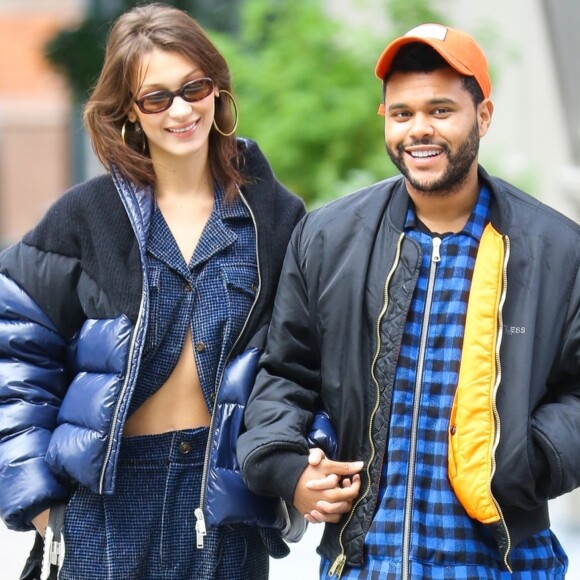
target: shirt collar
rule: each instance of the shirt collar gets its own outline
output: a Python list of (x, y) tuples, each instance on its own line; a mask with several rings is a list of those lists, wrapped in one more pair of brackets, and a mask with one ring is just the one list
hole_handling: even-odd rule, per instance
[(188, 273), (188, 267), (193, 268), (207, 261), (214, 255), (235, 243), (237, 236), (235, 232), (226, 225), (226, 219), (247, 219), (251, 214), (239, 195), (231, 202), (226, 202), (224, 192), (220, 186), (216, 185), (214, 191), (214, 206), (188, 265), (180, 252), (157, 204), (155, 202), (153, 220), (149, 231), (148, 252), (167, 265), (185, 275)]
[[(476, 204), (470, 216), (463, 229), (459, 233), (470, 236), (478, 241), (480, 240), (485, 226), (489, 221), (490, 217), (491, 197), (491, 193), (489, 189), (486, 185), (482, 185), (479, 194)], [(420, 228), (413, 203), (410, 199), (405, 222), (405, 230), (415, 230)]]

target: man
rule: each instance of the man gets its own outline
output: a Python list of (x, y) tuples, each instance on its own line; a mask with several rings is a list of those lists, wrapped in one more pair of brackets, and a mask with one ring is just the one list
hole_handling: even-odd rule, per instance
[[(580, 227), (503, 180), (488, 175), (478, 164), (479, 140), (487, 133), (493, 115), (487, 60), (476, 42), (463, 31), (428, 23), (393, 41), (379, 58), (375, 74), (383, 81), (386, 149), (402, 175), (371, 186), (309, 214), (297, 227), (287, 254), (261, 370), (246, 415), (247, 431), (239, 442), (238, 455), (249, 486), (259, 493), (279, 495), (292, 502), (309, 521), (327, 522), (319, 551), (322, 556), (321, 578), (503, 579), (564, 578), (568, 560), (549, 526), (547, 501), (580, 486)], [(317, 450), (308, 455), (305, 435), (314, 412), (321, 406), (327, 411), (338, 435), (338, 460), (332, 463)]]

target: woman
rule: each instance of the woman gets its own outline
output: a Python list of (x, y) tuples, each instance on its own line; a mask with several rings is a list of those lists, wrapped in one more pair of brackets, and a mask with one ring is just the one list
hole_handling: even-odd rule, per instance
[[(0, 512), (8, 527), (18, 530), (36, 529), (43, 536), (51, 518), (45, 566), (60, 564), (59, 579), (260, 579), (268, 576), (268, 554), (281, 558), (288, 549), (275, 531), (237, 523), (205, 529), (203, 507), (211, 421), (216, 396), (227, 363), (250, 344), (259, 344), (268, 321), (282, 260), (291, 231), (304, 212), (303, 203), (280, 185), (255, 143), (236, 139), (237, 113), (226, 62), (196, 22), (179, 9), (153, 3), (122, 14), (110, 32), (103, 69), (85, 110), (85, 122), (98, 157), (109, 172), (72, 189), (56, 202), (36, 228), (0, 256), (0, 424)], [(64, 557), (59, 543), (58, 517), (64, 503)]]

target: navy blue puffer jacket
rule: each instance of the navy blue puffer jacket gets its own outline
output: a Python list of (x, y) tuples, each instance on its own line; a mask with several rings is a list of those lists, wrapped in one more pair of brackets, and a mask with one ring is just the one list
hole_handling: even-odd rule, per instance
[[(97, 493), (113, 494), (117, 456), (128, 405), (138, 372), (149, 312), (145, 248), (153, 197), (114, 175), (101, 176), (71, 189), (56, 202), (36, 228), (0, 255), (0, 516), (11, 530), (32, 530), (31, 520), (41, 511), (68, 498), (71, 485), (79, 482)], [(304, 204), (278, 182), (255, 142), (239, 140), (244, 172), (253, 179), (242, 190), (243, 199), (251, 210), (257, 234), (260, 278), (261, 282), (257, 300), (232, 357), (243, 351), (253, 337), (265, 334), (285, 250), (293, 228), (304, 213)]]

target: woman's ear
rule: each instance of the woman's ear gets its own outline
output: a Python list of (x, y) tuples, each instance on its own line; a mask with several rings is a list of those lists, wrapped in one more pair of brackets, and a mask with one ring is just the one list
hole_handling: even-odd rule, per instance
[(132, 107), (128, 112), (127, 117), (130, 123), (136, 123), (138, 119), (138, 117), (136, 113)]

